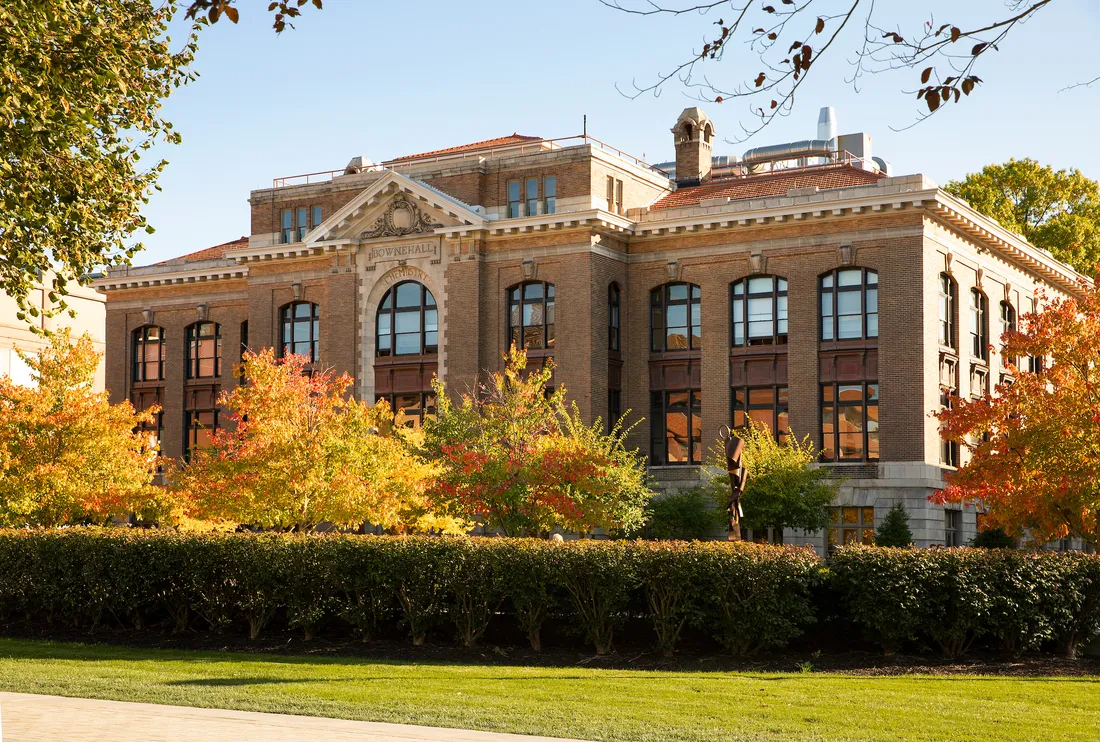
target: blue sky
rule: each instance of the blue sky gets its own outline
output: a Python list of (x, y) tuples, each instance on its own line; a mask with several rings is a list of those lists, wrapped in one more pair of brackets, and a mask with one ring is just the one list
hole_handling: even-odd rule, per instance
[[(380, 3), (373, 0), (326, 0), (324, 11), (307, 10), (294, 29), (275, 36), (261, 0), (243, 0), (239, 26), (223, 21), (203, 32), (196, 67), (201, 77), (168, 100), (165, 113), (184, 137), (183, 145), (156, 149), (170, 163), (145, 213), (157, 232), (145, 239), (147, 251), (134, 259), (139, 265), (158, 261), (249, 234), (249, 190), (270, 185), (273, 177), (340, 168), (355, 155), (384, 159), (518, 132), (550, 138), (580, 134), (585, 113), (590, 134), (653, 163), (672, 158), (670, 127), (683, 107), (696, 104), (678, 84), (631, 101), (615, 91), (669, 69), (695, 46), (717, 17), (637, 18), (604, 7), (595, 0), (439, 2)], [(1100, 87), (1059, 92), (1066, 84), (1100, 75), (1095, 55), (1100, 19), (1097, 0), (1058, 0), (1019, 30), (977, 72), (986, 82), (967, 104), (905, 131), (891, 130), (911, 123), (918, 108), (902, 91), (917, 87), (916, 72), (904, 71), (865, 78), (858, 93), (845, 79), (859, 35), (848, 35), (832, 61), (813, 67), (813, 86), (800, 94), (795, 111), (746, 143), (732, 141), (749, 118), (745, 102), (702, 105), (718, 129), (717, 154), (739, 154), (749, 147), (813, 136), (820, 105), (837, 107), (840, 133), (864, 131), (872, 135), (874, 153), (893, 162), (895, 174), (924, 173), (940, 183), (1011, 157), (1030, 157), (1100, 179), (1100, 147), (1097, 139)], [(1004, 13), (1002, 0), (970, 0), (966, 3), (930, 1), (923, 11), (903, 10), (903, 33), (919, 26), (932, 8), (937, 22), (963, 23)], [(747, 55), (733, 54), (709, 73), (723, 83), (753, 76), (757, 70)]]

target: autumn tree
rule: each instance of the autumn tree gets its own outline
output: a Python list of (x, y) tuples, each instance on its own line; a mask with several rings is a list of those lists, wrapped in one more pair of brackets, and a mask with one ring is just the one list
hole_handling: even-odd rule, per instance
[[(835, 498), (841, 481), (831, 479), (829, 470), (815, 466), (818, 452), (809, 437), (800, 440), (791, 432), (780, 442), (769, 427), (749, 420), (747, 426), (733, 432), (746, 442), (741, 460), (749, 475), (741, 501), (744, 515), (740, 522), (745, 528), (762, 531), (771, 528), (781, 535), (783, 528), (796, 528), (815, 532), (829, 525), (828, 508)], [(702, 489), (717, 507), (724, 509), (730, 500), (730, 484), (726, 466), (724, 446), (720, 443), (711, 448), (707, 467), (703, 470)]]
[(1086, 275), (1093, 275), (1100, 267), (1100, 186), (1075, 169), (1055, 171), (1050, 165), (1044, 166), (1031, 159), (1011, 160), (1005, 163), (989, 165), (977, 173), (970, 174), (960, 181), (951, 181), (945, 187), (946, 191), (965, 200), (978, 211), (997, 220), (1001, 225), (1021, 235), (1033, 244), (1048, 251)]
[[(153, 231), (140, 212), (167, 163), (163, 160), (141, 161), (156, 142), (179, 143), (180, 136), (162, 115), (162, 104), (176, 89), (195, 78), (191, 70), (201, 26), (224, 17), (236, 22), (239, 13), (229, 0), (21, 0), (0, 4), (0, 183), (0, 290), (15, 298), (22, 321), (38, 316), (43, 310), (27, 300), (40, 275), (51, 276), (44, 287), (56, 309), (44, 311), (49, 314), (66, 309), (64, 298), (70, 285), (87, 282), (93, 270), (127, 263), (143, 247), (134, 236)], [(268, 4), (277, 32), (287, 26), (308, 0), (282, 0)], [(196, 20), (178, 47), (168, 36), (169, 23), (181, 11)], [(321, 0), (308, 1), (319, 8)]]
[[(814, 79), (824, 57), (844, 58), (833, 70), (858, 91), (865, 75), (902, 70), (913, 76), (904, 93), (915, 97), (918, 121), (968, 99), (982, 82), (977, 70), (988, 55), (1006, 48), (1012, 32), (1052, 4), (1055, 0), (982, 0), (976, 13), (967, 6), (970, 23), (929, 16), (919, 27), (911, 27), (907, 17), (908, 3), (876, 3), (870, 0), (600, 0), (603, 4), (629, 14), (656, 18), (699, 16), (702, 37), (698, 46), (685, 51), (665, 70), (619, 90), (630, 97), (659, 92), (670, 84), (679, 84), (701, 102), (746, 102), (750, 121), (743, 125), (743, 140), (793, 109), (797, 93)], [(728, 76), (718, 67), (729, 55)]]
[(1001, 528), (1011, 536), (1026, 534), (1038, 544), (1065, 537), (1078, 537), (1094, 547), (1100, 547), (1097, 519), (1100, 512), (1100, 362), (1100, 282), (1081, 286), (1080, 296), (1053, 299), (1038, 313), (1023, 315), (1020, 329), (1006, 333), (1003, 339), (1006, 359), (1031, 356), (1047, 359), (1042, 373), (1030, 373), (1011, 365), (1016, 381), (997, 385), (995, 391), (975, 400), (956, 399), (952, 408), (934, 413), (942, 423), (941, 435), (969, 452), (969, 460), (949, 478), (949, 485), (933, 501), (941, 503), (972, 503), (986, 511), (986, 528)]
[(600, 420), (585, 425), (575, 405), (565, 404), (565, 388), (547, 389), (552, 373), (552, 363), (528, 370), (525, 351), (511, 348), (504, 371), (490, 374), (484, 383), (456, 403), (450, 400), (442, 383), (437, 383), (438, 419), (426, 422), (425, 452), (442, 466), (433, 494), (440, 511), (476, 521), (511, 536), (545, 534), (555, 528), (586, 533), (598, 527), (609, 531), (639, 527), (650, 495), (644, 462), (638, 451), (625, 448), (626, 431), (618, 424), (607, 434)]
[(292, 354), (277, 360), (269, 347), (256, 354), (246, 353), (242, 367), (243, 383), (231, 391), (223, 392), (218, 402), (228, 410), (229, 426), (213, 433), (210, 446), (193, 451), (190, 462), (179, 464), (171, 476), (174, 489), (182, 493), (190, 504), (191, 514), (203, 520), (223, 520), (267, 528), (309, 531), (324, 523), (340, 526), (358, 526), (367, 522), (392, 529), (416, 528), (432, 517), (425, 507), (426, 488), (433, 468), (411, 453), (399, 430), (392, 429), (390, 408), (384, 402), (373, 406), (350, 397), (351, 376), (310, 370), (308, 358)]
[(64, 524), (103, 523), (110, 517), (135, 513), (147, 519), (164, 516), (171, 504), (162, 491), (152, 486), (157, 453), (156, 443), (139, 429), (154, 420), (155, 408), (137, 414), (128, 401), (111, 406), (106, 392), (94, 392), (95, 375), (100, 358), (87, 334), (73, 342), (69, 330), (54, 333), (49, 343), (37, 356), (20, 354), (31, 370), (32, 386), (17, 385), (7, 376), (0, 377), (0, 526), (56, 526)]

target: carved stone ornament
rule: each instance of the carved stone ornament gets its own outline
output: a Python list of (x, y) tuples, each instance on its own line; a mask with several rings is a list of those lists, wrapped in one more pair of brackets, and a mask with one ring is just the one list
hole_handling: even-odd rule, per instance
[(984, 276), (985, 272), (983, 268), (979, 267), (976, 272), (976, 284), (977, 288), (982, 289), (983, 285)]
[(767, 258), (758, 252), (750, 255), (751, 270), (753, 274), (763, 274), (766, 270)]
[(198, 321), (206, 321), (208, 318), (208, 308), (207, 304), (203, 303), (196, 306), (197, 316)]
[(375, 222), (372, 228), (360, 234), (360, 239), (372, 239), (382, 237), (400, 236), (419, 233), (430, 233), (444, 225), (434, 222), (430, 214), (423, 211), (403, 193), (398, 193), (390, 203), (387, 209)]
[(851, 245), (841, 245), (839, 248), (840, 260), (843, 265), (854, 265), (854, 252)]
[(680, 272), (680, 267), (678, 262), (674, 260), (669, 260), (666, 267), (668, 280), (671, 282), (679, 280)]
[(293, 282), (291, 288), (292, 286), (293, 297), (295, 301), (301, 300), (302, 296), (302, 286), (300, 282)]
[(535, 277), (536, 269), (536, 264), (534, 260), (526, 260), (522, 262), (523, 276), (525, 280), (530, 280)]
[(149, 308), (142, 309), (143, 320), (144, 324), (148, 325), (153, 323), (153, 319), (154, 315), (153, 310)]
[(1011, 298), (1011, 283), (1006, 280), (1004, 286), (1004, 301), (1009, 302)]

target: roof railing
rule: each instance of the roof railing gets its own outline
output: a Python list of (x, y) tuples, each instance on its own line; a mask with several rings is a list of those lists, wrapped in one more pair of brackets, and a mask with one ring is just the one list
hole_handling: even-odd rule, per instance
[(540, 139), (449, 153), (399, 158), (375, 164), (273, 178), (272, 188), (277, 188), (326, 182), (340, 176), (373, 171), (395, 170), (429, 163), (478, 158), (492, 158), (509, 154), (524, 154), (532, 152), (562, 149), (569, 147), (590, 145), (609, 153), (636, 166), (666, 176), (664, 172), (644, 160), (588, 135), (584, 134), (551, 139)]

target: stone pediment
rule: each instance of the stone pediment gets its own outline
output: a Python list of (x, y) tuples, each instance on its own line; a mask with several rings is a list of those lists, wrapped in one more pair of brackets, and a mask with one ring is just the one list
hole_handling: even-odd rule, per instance
[(485, 223), (485, 218), (470, 207), (425, 184), (392, 171), (388, 171), (376, 181), (306, 236), (305, 243), (315, 245), (336, 242), (346, 244), (408, 236), (413, 237), (434, 235), (437, 229), (459, 226), (471, 226)]

